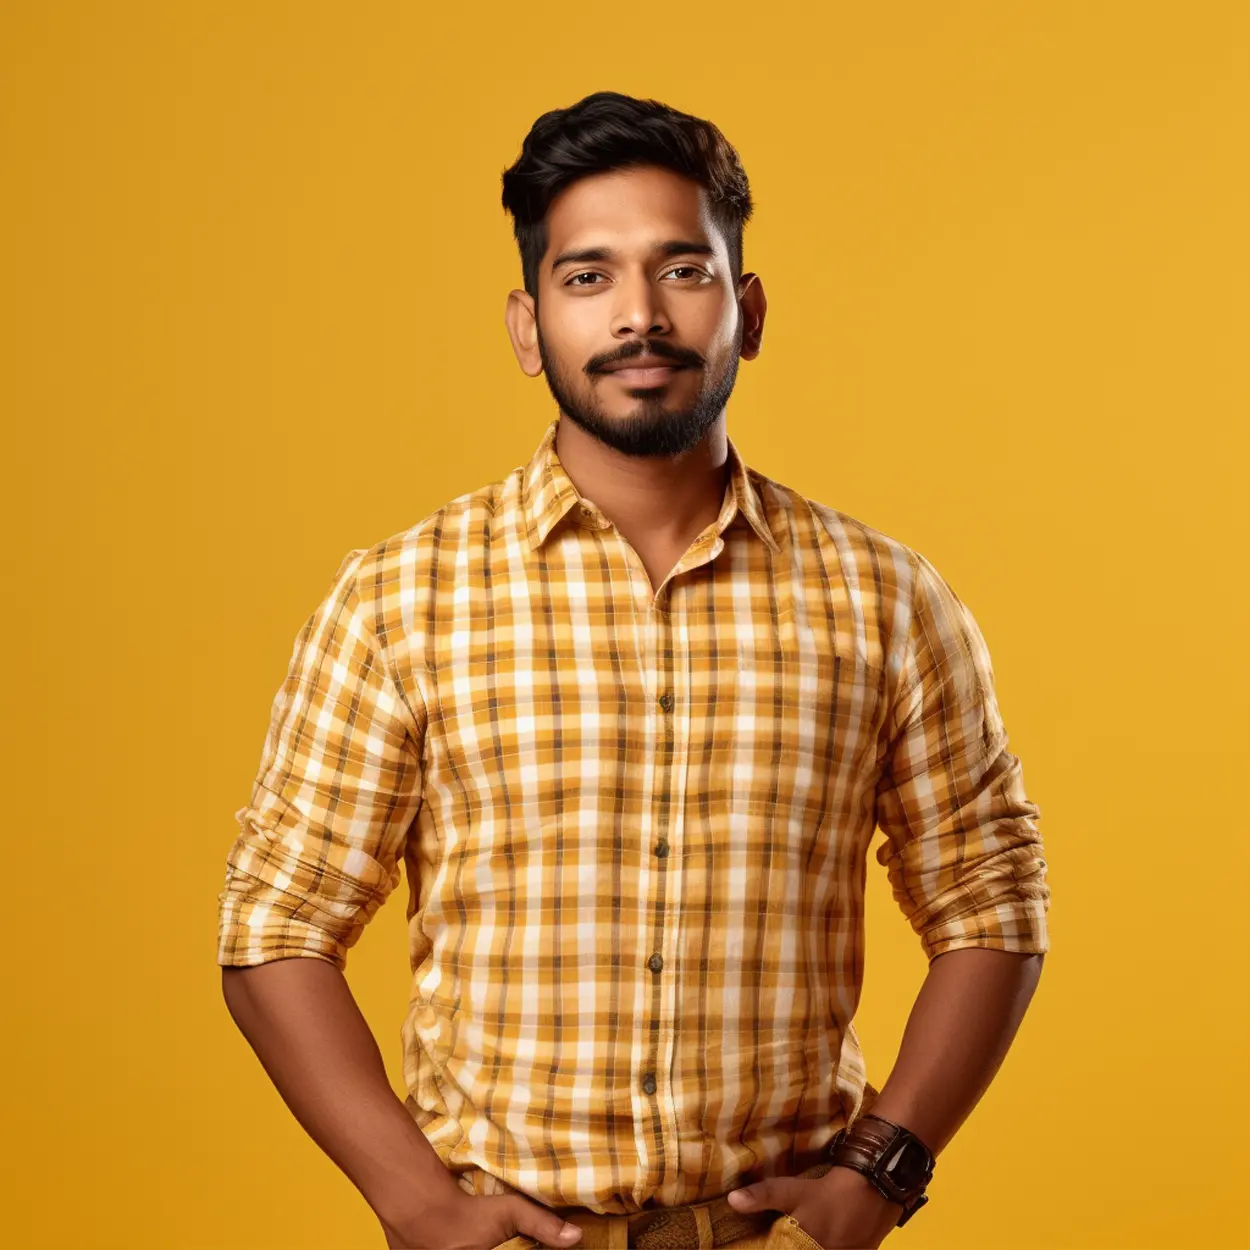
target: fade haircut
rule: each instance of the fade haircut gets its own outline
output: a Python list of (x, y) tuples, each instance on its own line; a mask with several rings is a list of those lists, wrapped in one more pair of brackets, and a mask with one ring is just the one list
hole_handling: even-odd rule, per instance
[(742, 234), (752, 210), (748, 181), (737, 153), (713, 123), (674, 109), (658, 101), (601, 90), (567, 107), (546, 112), (533, 123), (515, 163), (502, 174), (502, 204), (513, 217), (513, 230), (521, 256), (524, 289), (537, 300), (540, 262), (547, 249), (546, 213), (556, 195), (577, 180), (601, 172), (645, 165), (659, 166), (695, 180), (706, 189), (711, 217), (726, 239), (733, 279), (736, 283), (742, 272)]

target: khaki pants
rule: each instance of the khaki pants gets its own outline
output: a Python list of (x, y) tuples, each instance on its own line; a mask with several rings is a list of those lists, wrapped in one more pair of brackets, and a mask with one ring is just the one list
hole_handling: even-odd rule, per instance
[[(584, 1234), (574, 1250), (629, 1250), (627, 1216), (598, 1215), (589, 1211), (579, 1215), (569, 1214), (564, 1217), (584, 1229)], [(819, 1244), (789, 1215), (778, 1214), (769, 1230), (763, 1234), (736, 1240), (729, 1244), (735, 1250), (822, 1250)], [(493, 1250), (533, 1250), (542, 1244), (529, 1236), (519, 1235), (499, 1245)], [(708, 1227), (703, 1240), (697, 1245), (686, 1250), (702, 1250), (715, 1245)]]

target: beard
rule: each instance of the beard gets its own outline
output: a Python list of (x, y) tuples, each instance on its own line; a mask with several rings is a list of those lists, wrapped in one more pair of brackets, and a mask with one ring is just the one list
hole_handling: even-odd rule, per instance
[[(684, 408), (667, 408), (659, 395), (641, 389), (636, 392), (637, 406), (626, 417), (612, 418), (605, 413), (591, 390), (585, 399), (579, 399), (573, 376), (566, 372), (547, 354), (540, 331), (537, 337), (544, 375), (552, 395), (561, 412), (593, 438), (623, 454), (635, 457), (676, 457), (697, 445), (723, 410), (733, 390), (736, 380), (743, 329), (740, 320), (727, 365), (715, 376), (705, 371), (704, 384), (693, 402)], [(582, 378), (603, 374), (586, 374), (583, 370)]]

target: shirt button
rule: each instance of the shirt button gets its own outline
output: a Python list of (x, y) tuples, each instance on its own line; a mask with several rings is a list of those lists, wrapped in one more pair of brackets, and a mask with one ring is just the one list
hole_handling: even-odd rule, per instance
[(669, 853), (669, 844), (665, 841), (660, 841), (655, 847), (654, 852), (657, 857), (662, 858), (666, 857)]
[(659, 706), (666, 712), (672, 711), (674, 704), (674, 699), (671, 693), (666, 692), (659, 697)]
[(642, 1084), (642, 1088), (645, 1093), (650, 1095), (655, 1093), (657, 1086), (655, 1078), (653, 1074), (648, 1073), (644, 1078)]
[(660, 972), (663, 966), (663, 960), (661, 955), (657, 953), (651, 956), (648, 961), (648, 967), (654, 973)]

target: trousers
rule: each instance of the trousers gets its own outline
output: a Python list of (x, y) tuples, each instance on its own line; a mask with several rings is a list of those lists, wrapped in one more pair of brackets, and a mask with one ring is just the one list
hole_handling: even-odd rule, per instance
[[(712, 1241), (710, 1231), (707, 1238), (686, 1246), (681, 1250), (700, 1250), (718, 1245), (732, 1245), (735, 1250), (823, 1250), (819, 1243), (804, 1230), (791, 1215), (777, 1214), (767, 1232), (736, 1239), (732, 1243)], [(583, 1229), (583, 1237), (577, 1244), (574, 1250), (631, 1250), (635, 1243), (628, 1239), (628, 1216), (606, 1216), (586, 1211), (584, 1218), (575, 1218), (572, 1214), (564, 1216)], [(492, 1250), (533, 1250), (543, 1244), (530, 1236), (518, 1235), (497, 1246)]]
[[(817, 1241), (789, 1214), (768, 1212), (747, 1216), (734, 1210), (723, 1196), (694, 1205), (627, 1214), (600, 1214), (581, 1207), (557, 1208), (558, 1215), (584, 1230), (575, 1250), (707, 1250), (729, 1244), (736, 1250), (823, 1250)], [(527, 1235), (516, 1235), (492, 1250), (537, 1250), (541, 1243)], [(868, 1112), (879, 1091), (867, 1083), (859, 1115)], [(831, 1164), (824, 1161), (799, 1174), (812, 1180), (828, 1171)]]
[[(719, 1245), (732, 1245), (735, 1250), (823, 1250), (819, 1243), (804, 1230), (793, 1217), (786, 1214), (777, 1214), (767, 1232), (735, 1239), (731, 1242), (713, 1241), (710, 1227), (700, 1241), (684, 1246), (680, 1250), (701, 1250)], [(587, 1211), (579, 1218), (570, 1213), (564, 1217), (583, 1229), (583, 1236), (574, 1250), (631, 1250), (635, 1243), (629, 1239), (628, 1216), (602, 1215)], [(518, 1235), (497, 1246), (492, 1250), (533, 1250), (543, 1244), (530, 1236)]]

